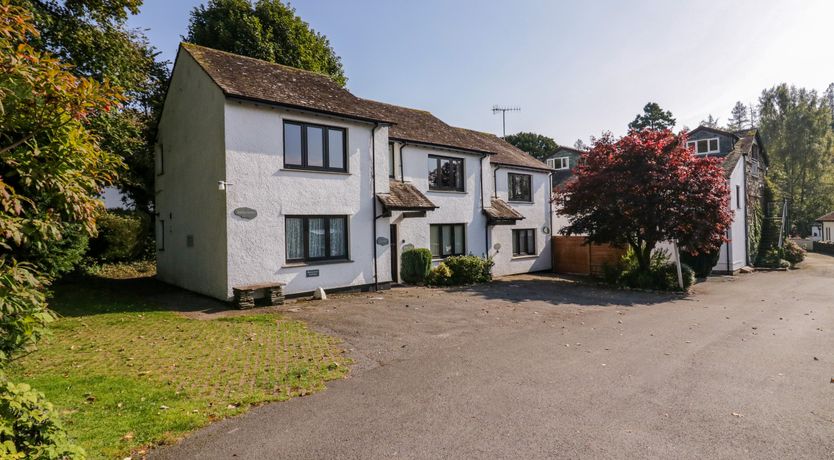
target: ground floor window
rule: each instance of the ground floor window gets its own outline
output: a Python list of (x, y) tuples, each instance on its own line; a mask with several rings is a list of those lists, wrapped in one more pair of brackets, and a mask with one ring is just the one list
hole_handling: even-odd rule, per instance
[(513, 245), (513, 256), (535, 255), (536, 251), (535, 244), (536, 240), (535, 229), (512, 229)]
[(286, 258), (287, 262), (312, 261), (334, 259), (347, 259), (348, 235), (347, 216), (287, 216), (285, 221), (286, 229)]
[(456, 255), (463, 255), (465, 252), (465, 224), (434, 224), (430, 226), (430, 244), (432, 256), (436, 258), (441, 258)]

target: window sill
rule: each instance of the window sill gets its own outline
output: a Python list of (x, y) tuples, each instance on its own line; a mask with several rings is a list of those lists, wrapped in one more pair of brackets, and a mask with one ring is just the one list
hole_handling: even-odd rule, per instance
[(428, 193), (433, 193), (454, 194), (466, 194), (468, 193), (464, 190), (465, 191), (451, 190), (436, 190), (430, 189), (429, 188)]
[(334, 175), (349, 176), (352, 174), (349, 172), (337, 171), (333, 171), (314, 169), (292, 168), (281, 168), (280, 171), (285, 172), (299, 172), (308, 173), (325, 174)]
[(518, 200), (508, 200), (508, 203), (513, 204), (535, 204), (535, 202), (534, 201)]
[(538, 255), (514, 255), (513, 257), (512, 255), (512, 260), (520, 260), (531, 259), (535, 259), (539, 257)]
[(312, 266), (327, 265), (339, 264), (348, 263), (352, 263), (355, 261), (348, 259), (335, 259), (333, 260), (307, 261), (308, 262), (295, 262), (285, 263), (282, 268), (312, 267)]

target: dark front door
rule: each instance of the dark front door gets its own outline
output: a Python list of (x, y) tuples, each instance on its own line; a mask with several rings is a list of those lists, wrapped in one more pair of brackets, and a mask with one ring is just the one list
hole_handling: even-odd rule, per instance
[(397, 225), (393, 224), (390, 227), (390, 236), (389, 240), (391, 257), (391, 266), (392, 282), (396, 284), (398, 281), (398, 266), (397, 262), (398, 256), (398, 246)]

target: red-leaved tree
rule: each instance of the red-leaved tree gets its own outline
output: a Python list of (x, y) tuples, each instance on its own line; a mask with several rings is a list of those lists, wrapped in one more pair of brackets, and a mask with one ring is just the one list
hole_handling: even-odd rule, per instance
[(562, 230), (562, 234), (587, 235), (589, 242), (631, 246), (642, 270), (648, 270), (652, 251), (657, 243), (676, 239), (682, 249), (691, 253), (710, 252), (717, 250), (725, 240), (725, 233), (732, 219), (729, 203), (729, 189), (719, 158), (695, 156), (686, 146), (686, 134), (676, 135), (668, 130), (646, 130), (632, 132), (616, 141), (610, 133), (597, 140), (574, 171), (576, 176), (558, 192), (556, 197), (560, 213), (569, 217), (569, 225)]

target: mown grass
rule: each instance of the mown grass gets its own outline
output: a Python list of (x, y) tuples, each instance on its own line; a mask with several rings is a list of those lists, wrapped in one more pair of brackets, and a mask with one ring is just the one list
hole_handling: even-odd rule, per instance
[(13, 370), (15, 380), (27, 382), (42, 392), (60, 409), (63, 422), (70, 433), (87, 451), (91, 458), (120, 458), (131, 452), (140, 452), (148, 446), (172, 442), (188, 432), (218, 419), (243, 412), (253, 404), (283, 400), (323, 389), (325, 381), (344, 377), (349, 363), (335, 339), (310, 331), (303, 322), (287, 320), (277, 314), (257, 314), (205, 320), (190, 319), (172, 311), (161, 309), (148, 299), (156, 288), (169, 289), (147, 278), (135, 284), (111, 281), (80, 282), (55, 288), (53, 308), (63, 316), (52, 326), (53, 336), (41, 343), (39, 350), (20, 361)]

